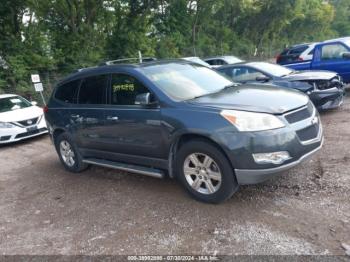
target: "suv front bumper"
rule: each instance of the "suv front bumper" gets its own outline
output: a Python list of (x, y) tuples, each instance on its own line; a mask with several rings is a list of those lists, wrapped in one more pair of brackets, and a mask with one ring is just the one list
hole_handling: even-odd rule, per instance
[(263, 182), (277, 175), (294, 167), (307, 160), (318, 151), (322, 148), (324, 140), (322, 136), (321, 140), (321, 144), (316, 148), (302, 156), (297, 160), (277, 167), (265, 169), (235, 169), (235, 173), (238, 183), (241, 185), (255, 184)]
[[(283, 115), (279, 116), (280, 120), (285, 122), (285, 127), (273, 130), (254, 132), (238, 132), (234, 133), (224, 132), (219, 132), (216, 140), (223, 148), (234, 169), (238, 184), (256, 184), (264, 181), (282, 172), (292, 168), (309, 158), (319, 150), (323, 144), (323, 130), (319, 114), (311, 103), (307, 106)], [(259, 163), (254, 159), (254, 155), (261, 154), (275, 153), (276, 152), (288, 152), (290, 157), (286, 159), (281, 163), (265, 162), (267, 163)], [(307, 114), (305, 119), (303, 114)]]

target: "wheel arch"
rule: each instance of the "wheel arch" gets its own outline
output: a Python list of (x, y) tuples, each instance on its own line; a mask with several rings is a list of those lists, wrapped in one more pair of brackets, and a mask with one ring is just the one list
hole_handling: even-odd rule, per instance
[(175, 157), (177, 152), (181, 147), (182, 145), (191, 140), (195, 139), (204, 141), (214, 146), (220, 151), (222, 152), (228, 161), (234, 173), (234, 168), (227, 154), (220, 144), (211, 137), (209, 136), (210, 135), (187, 132), (189, 133), (184, 133), (177, 136), (174, 140), (170, 148), (169, 157), (169, 175), (172, 179), (176, 177), (174, 170)]
[(65, 132), (67, 132), (62, 128), (57, 128), (53, 131), (52, 135), (54, 142), (56, 138), (61, 134)]

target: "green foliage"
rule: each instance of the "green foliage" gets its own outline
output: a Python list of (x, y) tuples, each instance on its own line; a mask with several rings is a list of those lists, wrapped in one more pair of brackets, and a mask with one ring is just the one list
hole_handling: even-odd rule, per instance
[(159, 58), (174, 58), (184, 56), (205, 56), (231, 54), (248, 58), (268, 58), (273, 56), (285, 46), (302, 42), (319, 41), (333, 37), (350, 35), (350, 0), (169, 0), (1, 0), (0, 13), (0, 90), (24, 93), (31, 91), (30, 73), (38, 73), (44, 76), (46, 82), (50, 84), (53, 76), (66, 74), (77, 68), (95, 65), (105, 60), (137, 56), (139, 49), (144, 56), (155, 56)]
[(106, 52), (107, 56), (113, 59), (124, 58), (137, 57), (139, 49), (145, 56), (155, 56), (155, 39), (150, 36), (152, 31), (151, 14), (151, 6), (141, 1), (130, 0), (128, 1), (116, 1), (113, 7), (115, 19), (113, 28), (111, 34), (107, 38), (107, 48)]
[(349, 36), (350, 34), (350, 1), (348, 0), (333, 0), (332, 2), (335, 8), (335, 16), (334, 20), (332, 24), (332, 29), (337, 32), (339, 36)]

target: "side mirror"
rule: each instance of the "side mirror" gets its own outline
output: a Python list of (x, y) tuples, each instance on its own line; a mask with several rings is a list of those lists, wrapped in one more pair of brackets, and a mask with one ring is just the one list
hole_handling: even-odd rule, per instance
[(151, 93), (143, 93), (138, 95), (137, 95), (135, 99), (135, 105), (148, 106), (156, 103), (154, 102), (152, 102), (151, 99)]
[(350, 59), (350, 52), (346, 52), (342, 54), (342, 57), (345, 59)]
[(261, 82), (267, 82), (271, 79), (269, 77), (262, 75), (261, 76), (257, 76), (256, 79), (256, 81)]
[(31, 103), (33, 106), (37, 106), (38, 103), (36, 101), (32, 101)]

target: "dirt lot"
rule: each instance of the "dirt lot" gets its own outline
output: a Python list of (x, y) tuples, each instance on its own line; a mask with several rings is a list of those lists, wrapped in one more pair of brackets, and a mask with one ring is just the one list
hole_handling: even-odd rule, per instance
[(349, 96), (341, 109), (322, 114), (325, 136), (324, 148), (311, 160), (273, 180), (257, 186), (245, 186), (230, 200), (220, 205), (202, 204), (191, 199), (176, 182), (169, 180), (160, 180), (98, 167), (93, 167), (84, 173), (77, 175), (66, 172), (61, 165), (48, 137), (46, 136), (7, 146), (0, 147), (0, 254), (203, 254), (345, 254), (342, 243), (350, 244), (350, 100)]

